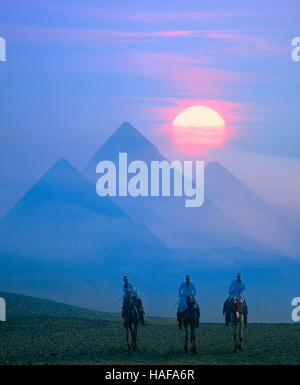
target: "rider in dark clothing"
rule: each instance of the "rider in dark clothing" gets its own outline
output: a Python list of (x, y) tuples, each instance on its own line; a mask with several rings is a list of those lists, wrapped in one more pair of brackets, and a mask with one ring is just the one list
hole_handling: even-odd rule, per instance
[(140, 320), (142, 325), (145, 325), (144, 315), (145, 313), (143, 308), (142, 301), (139, 294), (131, 283), (129, 283), (128, 278), (127, 276), (124, 276), (123, 281), (124, 281), (123, 290), (124, 293), (123, 298), (122, 314), (122, 318), (124, 318), (124, 313), (128, 305), (127, 301), (126, 303), (127, 293), (128, 295), (130, 291), (131, 292), (131, 296), (136, 299), (137, 310), (138, 310)]

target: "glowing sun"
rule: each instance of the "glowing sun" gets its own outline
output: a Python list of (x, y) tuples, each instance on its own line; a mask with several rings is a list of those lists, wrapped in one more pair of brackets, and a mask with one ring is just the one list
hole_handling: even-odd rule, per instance
[(221, 116), (213, 109), (205, 106), (192, 106), (181, 111), (176, 117), (173, 122), (172, 136), (174, 144), (183, 151), (190, 154), (199, 154), (204, 152), (208, 149), (221, 148), (226, 138), (226, 128), (225, 123)]

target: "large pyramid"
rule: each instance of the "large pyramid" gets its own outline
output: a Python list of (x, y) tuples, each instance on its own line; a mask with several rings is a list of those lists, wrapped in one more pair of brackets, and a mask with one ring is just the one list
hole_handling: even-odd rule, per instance
[(121, 244), (126, 244), (126, 250), (122, 250), (122, 253), (132, 253), (142, 247), (158, 249), (165, 247), (161, 241), (145, 227), (136, 223), (107, 197), (101, 199), (96, 193), (95, 187), (78, 171), (66, 160), (62, 159), (55, 164), (24, 196), (8, 214), (0, 221), (0, 250), (2, 255), (9, 255), (30, 260), (53, 262), (61, 264), (69, 263), (74, 264), (99, 263), (115, 249), (119, 249)]

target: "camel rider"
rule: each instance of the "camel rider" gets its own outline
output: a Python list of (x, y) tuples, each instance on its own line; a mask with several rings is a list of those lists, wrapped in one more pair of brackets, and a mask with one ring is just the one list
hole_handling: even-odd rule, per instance
[(124, 318), (125, 302), (126, 297), (129, 292), (131, 292), (131, 294), (132, 298), (136, 298), (137, 304), (137, 308), (139, 313), (139, 317), (142, 325), (144, 325), (145, 324), (144, 319), (144, 314), (145, 314), (140, 296), (140, 295), (135, 288), (130, 282), (129, 284), (128, 276), (124, 276), (123, 279), (124, 284), (123, 285), (123, 291), (124, 293), (122, 299), (123, 299), (122, 314), (122, 318)]
[[(186, 281), (181, 284), (178, 291), (179, 301), (178, 309), (177, 314), (177, 319), (179, 328), (182, 329), (182, 317), (183, 313), (187, 310), (187, 305), (186, 301), (188, 296), (191, 295), (195, 297), (197, 292), (195, 287), (191, 282), (191, 278), (188, 274), (186, 277)], [(196, 327), (200, 326), (199, 325), (200, 311), (198, 304), (197, 305), (197, 323)]]
[(124, 302), (125, 296), (127, 292), (128, 288), (130, 290), (134, 288), (134, 287), (130, 282), (129, 284), (128, 276), (124, 276), (123, 279), (124, 284), (123, 285), (123, 293), (124, 291), (123, 300), (123, 304)]
[(226, 326), (228, 326), (230, 321), (230, 303), (232, 299), (236, 297), (238, 298), (240, 303), (243, 303), (244, 319), (245, 327), (247, 327), (247, 322), (248, 308), (245, 299), (246, 286), (243, 280), (242, 279), (242, 275), (241, 273), (237, 273), (236, 279), (232, 281), (228, 291), (229, 295), (224, 304), (223, 310), (223, 314), (225, 314), (225, 318)]

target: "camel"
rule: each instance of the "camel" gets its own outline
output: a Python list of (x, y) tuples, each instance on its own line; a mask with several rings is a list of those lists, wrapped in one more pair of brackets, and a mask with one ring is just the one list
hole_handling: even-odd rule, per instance
[(233, 328), (234, 334), (234, 350), (235, 354), (239, 350), (243, 350), (244, 328), (243, 302), (240, 302), (238, 298), (235, 297), (231, 300), (230, 304), (231, 308), (230, 309), (230, 318), (231, 324)]

